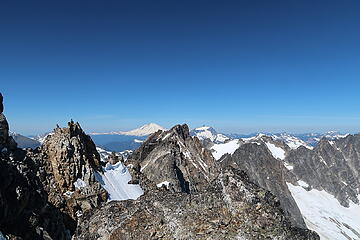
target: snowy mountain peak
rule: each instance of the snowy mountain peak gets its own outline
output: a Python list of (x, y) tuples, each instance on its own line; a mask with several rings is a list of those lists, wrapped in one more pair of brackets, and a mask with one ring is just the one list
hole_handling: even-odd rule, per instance
[(166, 129), (162, 127), (157, 124), (153, 123), (149, 123), (141, 127), (130, 131), (124, 132), (119, 132), (120, 134), (134, 136), (146, 136), (154, 133), (158, 131), (158, 130), (162, 130), (162, 131), (166, 130)]
[(137, 136), (139, 137), (151, 135), (159, 130), (165, 131), (166, 129), (162, 127), (157, 124), (153, 123), (149, 123), (149, 124), (144, 125), (139, 128), (128, 131), (120, 131), (116, 132), (116, 131), (105, 133), (96, 133), (98, 132), (88, 133), (91, 135), (118, 135)]
[(202, 126), (204, 127), (199, 127), (192, 130), (190, 133), (191, 136), (196, 136), (201, 140), (209, 139), (211, 141), (217, 143), (222, 143), (228, 140), (229, 140), (229, 138), (223, 134), (217, 132), (214, 128), (207, 126)]

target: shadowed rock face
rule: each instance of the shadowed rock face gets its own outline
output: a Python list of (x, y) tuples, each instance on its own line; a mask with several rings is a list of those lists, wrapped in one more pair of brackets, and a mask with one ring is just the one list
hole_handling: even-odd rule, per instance
[(285, 160), (294, 167), (292, 171), (296, 178), (304, 181), (309, 184), (309, 188), (314, 188), (320, 190), (324, 190), (333, 195), (339, 200), (342, 205), (347, 206), (349, 205), (349, 199), (355, 203), (359, 203), (357, 196), (359, 194), (360, 184), (360, 134), (356, 134), (334, 140), (322, 139), (316, 147), (312, 150), (302, 147), (299, 148), (290, 152)]
[(223, 170), (219, 177), (201, 191), (189, 194), (182, 192), (172, 192), (161, 189), (149, 192), (136, 201), (129, 201), (113, 202), (101, 208), (94, 209), (84, 215), (80, 222), (74, 239), (107, 239), (112, 240), (123, 239), (280, 239), (290, 239), (294, 240), (303, 239), (319, 239), (316, 233), (303, 229), (291, 227), (291, 225), (285, 217), (277, 199), (269, 192), (250, 182), (245, 173), (229, 167)]
[(67, 239), (70, 237), (64, 223), (64, 215), (48, 201), (46, 191), (44, 191), (41, 181), (37, 176), (39, 166), (39, 162), (26, 156), (26, 152), (22, 150), (18, 149), (12, 152), (0, 152), (0, 229), (2, 233), (7, 235), (11, 239)]
[(287, 187), (286, 182), (288, 171), (284, 166), (283, 162), (274, 158), (264, 143), (260, 142), (261, 143), (249, 143), (243, 144), (231, 155), (225, 155), (220, 161), (223, 167), (230, 165), (246, 172), (252, 181), (262, 187), (270, 191), (279, 198), (281, 205), (284, 210), (286, 215), (295, 226), (306, 228), (304, 220), (296, 203)]

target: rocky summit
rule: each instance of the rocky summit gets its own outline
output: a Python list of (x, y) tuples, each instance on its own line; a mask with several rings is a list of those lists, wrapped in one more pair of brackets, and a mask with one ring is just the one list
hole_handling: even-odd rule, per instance
[(188, 127), (185, 123), (184, 125), (177, 125), (168, 131), (159, 131), (150, 136), (142, 145), (142, 146), (131, 155), (126, 163), (128, 167), (132, 170), (133, 176), (141, 176), (146, 178), (147, 182), (143, 184), (145, 189), (149, 187), (163, 184), (172, 191), (190, 193), (199, 191), (217, 176), (218, 172), (215, 159), (212, 156), (211, 152), (204, 148), (198, 139), (190, 136)]
[(84, 133), (78, 123), (70, 122), (67, 128), (56, 128), (53, 133), (49, 135), (42, 146), (34, 150), (23, 150), (15, 147), (8, 133), (8, 125), (5, 118), (3, 118), (1, 136), (2, 141), (0, 156), (0, 231), (11, 239), (70, 239), (76, 228), (78, 219), (85, 212), (99, 205), (106, 200), (106, 192), (94, 178), (93, 171), (101, 171), (100, 164), (100, 157), (91, 138)]

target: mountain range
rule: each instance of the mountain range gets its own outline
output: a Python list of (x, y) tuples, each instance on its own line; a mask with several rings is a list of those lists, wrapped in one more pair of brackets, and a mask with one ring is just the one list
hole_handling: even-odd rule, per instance
[[(111, 152), (97, 146), (91, 138), (98, 135), (87, 135), (78, 123), (70, 121), (66, 127), (57, 127), (43, 139), (42, 144), (34, 149), (20, 147), (15, 140), (25, 139), (17, 134), (11, 134), (5, 115), (0, 112), (0, 227), (0, 239), (127, 239), (221, 239), (338, 240), (355, 240), (360, 238), (360, 134), (339, 135), (333, 132), (322, 135), (308, 134), (301, 137), (287, 134), (258, 134), (237, 138), (216, 132), (213, 128), (204, 126), (190, 131), (186, 124), (174, 126), (169, 130), (144, 127), (132, 132), (144, 138), (137, 149), (118, 152)], [(147, 137), (142, 134), (153, 131)], [(311, 145), (310, 139), (317, 142)], [(0, 109), (4, 109), (1, 100)]]
[[(223, 143), (230, 140), (244, 138), (251, 138), (262, 134), (283, 140), (296, 149), (299, 145), (304, 145), (314, 147), (323, 138), (332, 139), (330, 140), (346, 137), (348, 134), (343, 134), (336, 131), (332, 131), (324, 133), (308, 133), (300, 134), (278, 133), (263, 133), (241, 134), (237, 134), (233, 133), (229, 134), (221, 133), (217, 132), (213, 127), (207, 126), (201, 126), (190, 131), (190, 136), (197, 136), (202, 141), (204, 145), (220, 143)], [(146, 138), (157, 131), (160, 130), (164, 131), (166, 129), (155, 123), (150, 123), (129, 131), (116, 131), (101, 133), (89, 133), (96, 145), (108, 151), (113, 151), (118, 152), (137, 149)], [(49, 133), (36, 136), (24, 136), (20, 134), (10, 132), (20, 148), (35, 148), (41, 145)]]

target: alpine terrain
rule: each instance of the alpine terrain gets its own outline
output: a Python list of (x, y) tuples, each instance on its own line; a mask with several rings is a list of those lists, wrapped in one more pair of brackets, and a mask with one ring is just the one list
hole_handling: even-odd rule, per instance
[[(58, 127), (42, 138), (42, 143), (31, 148), (24, 148), (15, 142), (21, 135), (9, 133), (9, 125), (3, 113), (3, 98), (0, 94), (0, 182), (0, 239), (101, 239), (105, 240), (126, 239), (241, 239), (316, 240), (320, 239), (343, 240), (360, 240), (360, 204), (359, 200), (360, 178), (360, 134), (323, 136), (314, 144), (291, 134), (259, 134), (243, 137), (218, 133), (214, 128), (203, 126), (190, 131), (187, 124), (177, 125), (167, 130), (155, 124), (150, 124), (133, 131), (87, 135), (78, 123), (71, 120), (66, 127)], [(110, 151), (95, 143), (92, 138), (106, 135), (132, 136), (139, 140), (139, 148), (120, 151)]]

